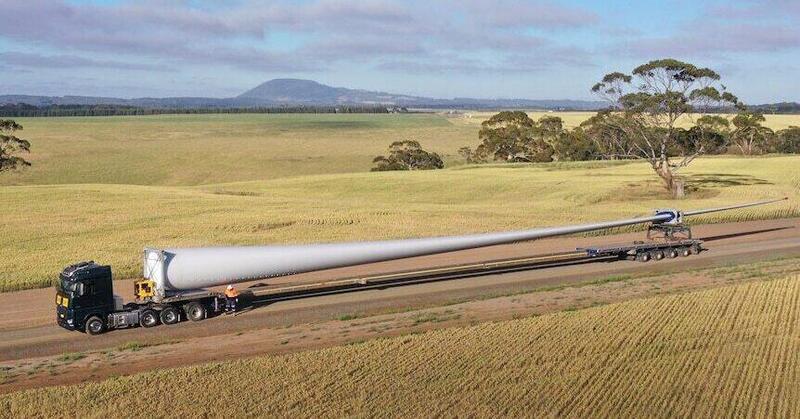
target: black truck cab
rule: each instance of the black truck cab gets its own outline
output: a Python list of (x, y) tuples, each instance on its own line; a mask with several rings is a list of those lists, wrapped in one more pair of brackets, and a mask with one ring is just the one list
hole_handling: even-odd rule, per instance
[(57, 287), (56, 302), (57, 323), (66, 329), (84, 331), (91, 334), (102, 333), (105, 329), (107, 316), (115, 310), (111, 267), (106, 265), (99, 265), (92, 261), (87, 261), (68, 266), (60, 273)]

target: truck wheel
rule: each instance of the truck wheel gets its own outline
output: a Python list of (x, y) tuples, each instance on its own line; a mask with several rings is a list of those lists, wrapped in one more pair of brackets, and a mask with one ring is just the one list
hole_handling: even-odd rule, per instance
[(655, 250), (650, 253), (652, 253), (651, 256), (653, 260), (659, 261), (665, 258), (664, 252), (660, 250)]
[(679, 256), (678, 251), (673, 248), (666, 250), (665, 254), (667, 258), (675, 258)]
[(155, 311), (151, 309), (147, 309), (140, 313), (140, 326), (147, 328), (153, 327), (157, 325), (159, 321), (159, 317)]
[(692, 253), (689, 247), (682, 247), (679, 252), (681, 256), (686, 257), (690, 256)]
[(104, 333), (106, 328), (105, 324), (101, 318), (97, 316), (92, 316), (88, 318), (85, 324), (85, 330), (87, 334), (92, 335), (98, 335)]
[(191, 302), (185, 306), (184, 310), (186, 313), (188, 319), (192, 321), (200, 321), (206, 318), (206, 310), (204, 306), (200, 303), (196, 302)]
[(650, 253), (648, 252), (639, 252), (641, 253), (637, 253), (636, 258), (637, 261), (642, 262), (646, 262), (650, 261), (651, 257)]
[(163, 324), (168, 325), (177, 324), (180, 320), (180, 314), (178, 310), (174, 307), (168, 306), (161, 310), (160, 315), (160, 319)]
[(690, 250), (692, 254), (696, 255), (700, 253), (701, 251), (700, 245), (696, 244), (694, 244), (690, 246)]

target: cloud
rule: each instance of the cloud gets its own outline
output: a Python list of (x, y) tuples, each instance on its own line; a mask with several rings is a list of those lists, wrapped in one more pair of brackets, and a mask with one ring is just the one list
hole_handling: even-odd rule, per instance
[(124, 62), (109, 60), (97, 60), (74, 55), (42, 55), (29, 53), (15, 52), (0, 52), (0, 62), (7, 67), (50, 68), (55, 68), (59, 69), (68, 68), (101, 68), (135, 70), (158, 71), (165, 71), (165, 67), (149, 64), (145, 64)]
[(424, 55), (426, 52), (424, 47), (420, 43), (392, 42), (391, 39), (374, 37), (363, 37), (359, 38), (343, 37), (337, 37), (314, 42), (301, 49), (298, 53), (326, 60), (336, 61), (378, 56), (383, 56)]
[(800, 3), (795, 0), (764, 0), (759, 2), (747, 1), (742, 4), (731, 3), (733, 2), (708, 6), (704, 13), (704, 18), (718, 18), (744, 20), (751, 20), (755, 18), (762, 19), (775, 19), (779, 20), (787, 18), (800, 19)]
[(761, 2), (745, 1), (714, 4), (705, 7), (700, 14), (687, 20), (676, 27), (674, 31), (658, 36), (641, 36), (618, 44), (614, 52), (636, 57), (673, 56), (697, 58), (728, 59), (733, 55), (756, 54), (767, 54), (800, 49), (800, 2), (793, 0), (766, 0)]
[(671, 56), (690, 57), (724, 57), (728, 54), (735, 53), (767, 53), (800, 49), (800, 31), (795, 27), (787, 27), (742, 23), (711, 24), (710, 23), (691, 31), (681, 31), (676, 35), (661, 37), (641, 38), (616, 47), (616, 51), (630, 56), (641, 57)]
[[(213, 2), (201, 7), (189, 1), (164, 2), (152, 0), (106, 4), (88, 3), (75, 4), (64, 0), (3, 0), (4, 14), (15, 17), (0, 24), (0, 37), (22, 43), (33, 48), (43, 47), (71, 52), (60, 56), (29, 55), (12, 57), (20, 65), (54, 67), (63, 62), (69, 67), (83, 67), (140, 69), (130, 62), (140, 61), (162, 62), (171, 68), (180, 68), (185, 65), (220, 66), (260, 72), (306, 72), (327, 70), (338, 63), (380, 64), (392, 60), (434, 61), (443, 54), (450, 54), (456, 62), (480, 62), (474, 57), (477, 51), (494, 57), (549, 50), (554, 41), (528, 33), (529, 29), (543, 28), (549, 30), (570, 29), (592, 24), (597, 18), (594, 13), (545, 1), (531, 3), (514, 0), (503, 0), (495, 7), (479, 1), (432, 3), (421, 0), (402, 2), (382, 0), (313, 0), (302, 3), (278, 1), (267, 4), (253, 0), (244, 0), (222, 8)], [(293, 39), (289, 50), (275, 43), (286, 37)], [(97, 59), (94, 54), (114, 59)], [(465, 72), (474, 65), (464, 65)]]
[(457, 4), (464, 4), (475, 19), (489, 24), (496, 27), (533, 27), (549, 29), (560, 28), (572, 28), (583, 27), (594, 24), (599, 20), (599, 16), (595, 13), (581, 8), (566, 6), (556, 3), (541, 1), (500, 0), (491, 1), (475, 0), (462, 0)]
[(451, 54), (441, 54), (425, 60), (413, 59), (388, 60), (377, 65), (377, 69), (386, 71), (414, 73), (434, 73), (445, 74), (454, 72), (474, 74), (474, 73), (497, 74), (540, 72), (550, 69), (555, 66), (564, 65), (574, 68), (596, 67), (591, 60), (591, 55), (585, 50), (573, 47), (565, 48), (547, 48), (526, 53), (513, 54), (491, 61), (477, 59)]

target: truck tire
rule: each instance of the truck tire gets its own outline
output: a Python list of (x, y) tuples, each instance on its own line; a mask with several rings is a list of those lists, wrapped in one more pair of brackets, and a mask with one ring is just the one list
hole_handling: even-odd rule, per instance
[(636, 260), (640, 262), (648, 262), (651, 260), (651, 256), (649, 252), (638, 252), (636, 256)]
[(673, 248), (669, 248), (665, 253), (665, 256), (670, 259), (675, 258), (679, 256), (679, 254), (677, 250)]
[(180, 313), (176, 307), (168, 306), (161, 310), (160, 315), (160, 319), (163, 324), (168, 325), (172, 325), (178, 323), (180, 320)]
[(85, 326), (85, 330), (87, 334), (92, 335), (98, 335), (104, 333), (106, 329), (106, 325), (100, 317), (96, 316), (90, 316), (86, 321)]
[(206, 318), (207, 313), (204, 305), (198, 302), (191, 302), (184, 307), (184, 310), (188, 319), (192, 321), (200, 321)]
[(663, 251), (659, 250), (655, 250), (651, 251), (651, 256), (653, 260), (658, 261), (659, 261), (665, 258), (665, 255)]
[(159, 316), (154, 310), (150, 309), (146, 309), (140, 313), (140, 326), (147, 328), (153, 327), (158, 325), (159, 320)]
[(690, 256), (692, 253), (689, 247), (684, 247), (680, 249), (679, 252), (681, 256), (686, 257)]
[(696, 244), (694, 244), (690, 246), (690, 250), (692, 254), (696, 255), (700, 253), (701, 251), (700, 245)]

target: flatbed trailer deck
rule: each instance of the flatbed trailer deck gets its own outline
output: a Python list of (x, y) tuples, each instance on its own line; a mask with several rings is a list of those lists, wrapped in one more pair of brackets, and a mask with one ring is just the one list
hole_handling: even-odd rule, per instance
[(681, 239), (661, 241), (637, 241), (631, 244), (617, 244), (579, 248), (575, 249), (580, 252), (584, 252), (589, 258), (616, 256), (621, 259), (636, 260), (642, 262), (647, 262), (651, 260), (661, 260), (667, 258), (684, 257), (699, 253), (706, 249), (702, 248), (703, 241), (696, 239), (690, 239)]
[[(463, 278), (494, 273), (510, 272), (528, 269), (551, 267), (568, 264), (583, 263), (597, 260), (589, 260), (585, 252), (576, 251), (510, 259), (497, 260), (478, 263), (448, 266), (421, 270), (398, 272), (360, 277), (346, 278), (329, 281), (299, 284), (271, 285), (256, 285), (244, 290), (250, 296), (272, 301), (309, 296), (313, 296), (380, 287), (407, 285), (417, 283)], [(614, 259), (606, 256), (609, 261)]]

